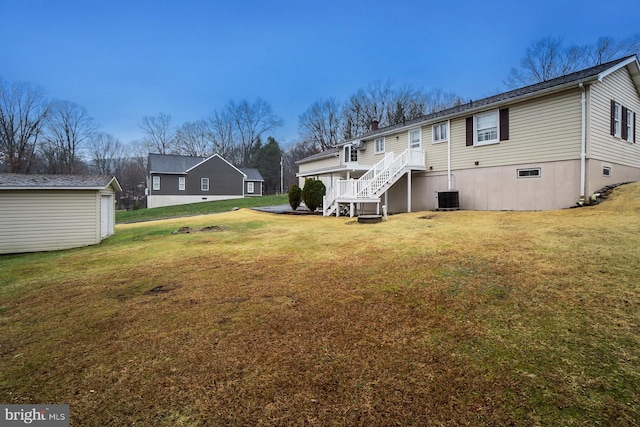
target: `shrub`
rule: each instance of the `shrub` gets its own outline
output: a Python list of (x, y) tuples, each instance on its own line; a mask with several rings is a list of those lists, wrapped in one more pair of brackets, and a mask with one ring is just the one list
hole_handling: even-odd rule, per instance
[(314, 211), (323, 204), (323, 197), (326, 193), (326, 187), (322, 182), (318, 180), (306, 179), (304, 187), (302, 190), (302, 198), (305, 204), (310, 211)]
[(294, 184), (290, 189), (288, 195), (289, 204), (293, 210), (295, 210), (300, 206), (302, 199), (302, 191), (298, 185)]

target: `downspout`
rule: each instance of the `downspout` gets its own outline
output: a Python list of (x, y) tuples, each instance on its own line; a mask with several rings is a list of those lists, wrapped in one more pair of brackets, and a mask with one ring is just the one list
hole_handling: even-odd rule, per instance
[[(447, 151), (448, 157), (448, 191), (452, 190), (451, 169), (451, 138), (449, 134), (448, 143), (448, 153)], [(448, 131), (450, 134), (450, 119), (448, 122)]]
[(580, 169), (580, 195), (579, 204), (583, 205), (585, 201), (585, 194), (586, 172), (586, 90), (582, 82), (578, 85), (581, 90), (581, 137)]

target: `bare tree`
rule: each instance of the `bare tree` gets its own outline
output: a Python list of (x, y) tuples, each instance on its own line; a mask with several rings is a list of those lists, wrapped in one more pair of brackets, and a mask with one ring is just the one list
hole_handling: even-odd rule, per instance
[(207, 121), (207, 133), (206, 135), (212, 145), (212, 153), (216, 153), (230, 161), (235, 162), (235, 146), (234, 142), (235, 138), (234, 123), (228, 112), (224, 110), (222, 111), (215, 111)]
[(586, 48), (573, 45), (565, 48), (563, 39), (559, 37), (545, 37), (535, 41), (526, 49), (525, 54), (520, 63), (520, 68), (512, 68), (506, 82), (509, 87), (516, 87), (545, 81), (568, 74), (581, 68), (585, 65), (585, 56)]
[(303, 140), (308, 142), (316, 147), (317, 151), (324, 150), (335, 145), (340, 141), (339, 132), (342, 124), (342, 120), (339, 103), (333, 98), (326, 100), (316, 100), (299, 118), (299, 126)]
[(42, 87), (20, 82), (11, 84), (0, 78), (0, 171), (16, 173), (31, 173), (36, 167), (36, 152), (38, 143), (50, 112), (50, 103), (45, 97)]
[(160, 154), (171, 154), (175, 153), (175, 140), (176, 132), (171, 122), (171, 116), (161, 113), (157, 116), (144, 116), (140, 124), (140, 128), (146, 133), (142, 141), (148, 152), (152, 152)]
[(231, 101), (227, 104), (226, 109), (228, 116), (234, 124), (237, 137), (237, 147), (239, 151), (239, 166), (249, 166), (258, 142), (263, 134), (283, 125), (283, 122), (272, 110), (271, 106), (265, 100), (258, 98), (251, 104), (245, 100), (238, 103)]
[(370, 131), (374, 120), (382, 127), (399, 124), (419, 117), (423, 115), (448, 108), (461, 102), (461, 98), (452, 92), (445, 92), (440, 89), (427, 93), (409, 86), (398, 88), (393, 88), (390, 82), (375, 82), (351, 95), (344, 107), (342, 112), (343, 138), (347, 140)]
[(98, 174), (120, 176), (124, 165), (127, 160), (126, 155), (126, 150), (123, 144), (111, 134), (104, 132), (96, 132), (88, 139), (87, 146), (87, 153), (92, 165)]
[(545, 37), (535, 41), (526, 50), (525, 55), (521, 60), (519, 68), (512, 68), (505, 82), (508, 87), (517, 87), (545, 81), (568, 74), (583, 68), (598, 65), (625, 56), (640, 53), (640, 34), (636, 34), (620, 41), (610, 37), (601, 37), (595, 44), (583, 46), (574, 45), (565, 46), (562, 37)]
[(640, 53), (640, 33), (637, 33), (623, 40), (617, 40), (611, 37), (600, 37), (595, 44), (591, 45), (586, 48), (586, 60), (589, 66), (599, 65), (616, 59), (621, 57)]
[(190, 156), (197, 156), (206, 157), (213, 154), (211, 141), (208, 137), (209, 134), (208, 123), (203, 120), (192, 122), (186, 122), (177, 130), (175, 138), (175, 149), (180, 154)]
[(93, 119), (85, 108), (73, 102), (56, 100), (52, 104), (51, 113), (47, 124), (41, 149), (45, 162), (46, 172), (51, 173), (75, 174), (83, 171), (79, 167), (81, 145), (98, 129)]

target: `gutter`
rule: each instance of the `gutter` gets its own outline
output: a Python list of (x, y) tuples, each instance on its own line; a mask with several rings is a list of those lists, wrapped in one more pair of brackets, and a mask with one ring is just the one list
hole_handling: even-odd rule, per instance
[(586, 90), (582, 82), (578, 86), (581, 91), (581, 142), (580, 165), (580, 196), (579, 203), (580, 205), (584, 204), (585, 200), (586, 169)]

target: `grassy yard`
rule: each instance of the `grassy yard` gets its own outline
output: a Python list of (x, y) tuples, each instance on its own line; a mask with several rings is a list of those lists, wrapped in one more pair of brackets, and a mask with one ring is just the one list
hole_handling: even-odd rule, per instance
[[(249, 210), (117, 226), (117, 234), (98, 246), (58, 252), (0, 257), (0, 403), (69, 403), (73, 426), (150, 425), (156, 426), (415, 425), (622, 426), (639, 425), (640, 408), (640, 183), (618, 187), (608, 201), (595, 207), (549, 212), (423, 212), (391, 216), (388, 222), (364, 226), (349, 218), (273, 215)], [(173, 235), (181, 227), (199, 228), (216, 226), (214, 230)]]
[(181, 216), (189, 216), (232, 211), (233, 208), (248, 208), (288, 204), (288, 195), (270, 195), (272, 196), (248, 197), (237, 199), (215, 201), (172, 206), (157, 208), (116, 212), (116, 222), (121, 223), (162, 219)]

